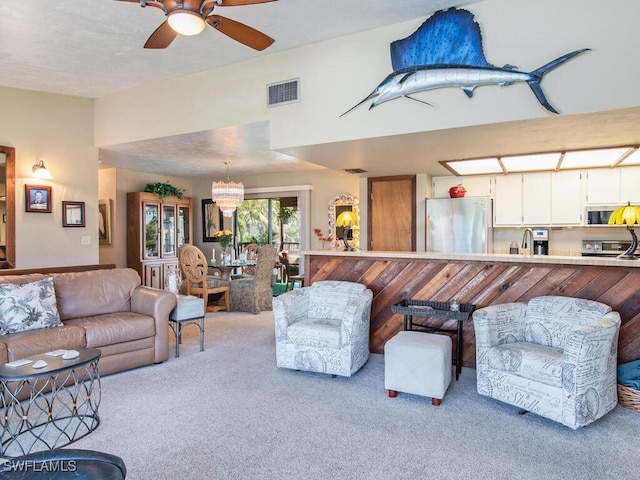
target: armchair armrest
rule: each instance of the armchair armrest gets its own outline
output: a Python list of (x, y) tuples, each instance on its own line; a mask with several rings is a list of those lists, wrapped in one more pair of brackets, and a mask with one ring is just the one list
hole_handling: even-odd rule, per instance
[(309, 292), (307, 288), (300, 288), (292, 290), (274, 298), (272, 303), (274, 315), (276, 334), (276, 338), (286, 337), (286, 333), (287, 329), (290, 325), (306, 318), (307, 316), (309, 301)]
[(369, 320), (370, 314), (370, 307), (373, 297), (372, 290), (367, 289), (362, 295), (348, 303), (343, 313), (342, 320), (343, 325), (347, 330), (352, 331), (355, 325), (360, 324), (364, 319)]
[(173, 293), (166, 291), (143, 286), (139, 286), (134, 289), (131, 298), (131, 311), (137, 313), (153, 317), (155, 321), (155, 363), (166, 361), (169, 357), (168, 319), (171, 311), (175, 307), (177, 302), (176, 297)]
[(596, 322), (577, 327), (568, 334), (563, 355), (564, 361), (562, 372), (562, 389), (563, 415), (562, 422), (575, 428), (589, 423), (600, 417), (617, 405), (616, 385), (617, 379), (617, 357), (618, 337), (621, 322), (619, 312), (609, 312)]
[(527, 303), (519, 302), (514, 303), (508, 303), (489, 306), (479, 309), (473, 312), (473, 320), (477, 346), (486, 348), (506, 343), (517, 341), (523, 341), (524, 337), (524, 323), (526, 312)]
[(563, 378), (569, 373), (570, 377), (565, 379), (576, 385), (581, 385), (580, 389), (598, 383), (598, 376), (593, 375), (594, 371), (605, 372), (609, 367), (615, 372), (617, 365), (617, 343), (621, 320), (618, 312), (612, 311), (603, 316), (601, 320), (589, 324), (576, 327), (568, 334), (563, 355), (565, 364), (573, 365), (567, 373), (563, 371)]
[(362, 295), (350, 302), (348, 304), (344, 311), (342, 319), (342, 332), (348, 331), (350, 339), (341, 338), (341, 344), (357, 344), (352, 340), (361, 338), (368, 345), (369, 341), (371, 302), (372, 304), (373, 294), (371, 290), (367, 288)]

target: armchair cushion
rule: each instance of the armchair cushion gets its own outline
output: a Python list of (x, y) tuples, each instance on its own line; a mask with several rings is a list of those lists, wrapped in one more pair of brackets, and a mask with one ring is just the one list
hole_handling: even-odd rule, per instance
[(335, 319), (342, 320), (345, 315), (349, 303), (360, 295), (366, 290), (365, 286), (360, 284), (349, 282), (324, 281), (314, 283), (310, 288), (312, 289), (310, 295), (307, 315), (310, 317)]
[(309, 318), (293, 324), (287, 330), (288, 337), (291, 341), (301, 345), (305, 345), (313, 347), (332, 348), (340, 348), (341, 342), (340, 343), (341, 321), (337, 320), (322, 318)]
[(578, 325), (586, 325), (600, 320), (604, 315), (612, 310), (610, 306), (597, 302), (583, 299), (555, 296), (544, 296), (531, 299), (527, 304), (525, 328), (525, 341), (564, 349), (568, 333)]
[(563, 352), (561, 349), (525, 342), (516, 342), (496, 346), (488, 353), (488, 362), (491, 367), (498, 370), (510, 372), (523, 377), (528, 378), (550, 385), (560, 387), (562, 383)]

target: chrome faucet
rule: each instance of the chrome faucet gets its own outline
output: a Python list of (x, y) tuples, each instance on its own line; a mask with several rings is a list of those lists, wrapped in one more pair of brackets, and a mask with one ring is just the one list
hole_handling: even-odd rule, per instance
[[(521, 247), (525, 252), (527, 248), (528, 250), (528, 255), (533, 255), (533, 233), (531, 228), (527, 228), (524, 230)], [(528, 236), (529, 243), (527, 243), (527, 238)]]

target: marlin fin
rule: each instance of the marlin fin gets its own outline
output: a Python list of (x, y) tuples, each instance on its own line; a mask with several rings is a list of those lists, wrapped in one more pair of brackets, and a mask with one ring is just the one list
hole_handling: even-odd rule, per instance
[(423, 104), (433, 107), (433, 105), (427, 102), (413, 97), (408, 95), (402, 95), (406, 98)]
[(533, 79), (527, 82), (541, 105), (551, 112), (556, 114), (560, 113), (551, 106), (542, 90), (540, 83), (544, 75), (578, 55), (592, 49), (586, 48), (571, 52), (559, 57), (531, 72)]
[(473, 97), (475, 87), (462, 87), (462, 89), (469, 99)]

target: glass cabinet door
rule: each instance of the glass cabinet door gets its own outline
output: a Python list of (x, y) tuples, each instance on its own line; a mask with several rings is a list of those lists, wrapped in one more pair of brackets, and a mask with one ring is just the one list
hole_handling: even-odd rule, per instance
[(183, 245), (191, 243), (190, 235), (190, 231), (191, 227), (189, 222), (190, 216), (190, 208), (187, 206), (178, 206), (178, 221), (177, 244), (179, 250)]
[(143, 234), (144, 256), (145, 259), (154, 258), (158, 258), (160, 254), (159, 249), (159, 236), (160, 232), (159, 227), (159, 221), (160, 209), (159, 204), (144, 203), (144, 225)]
[(173, 257), (177, 256), (176, 243), (176, 209), (175, 205), (163, 205), (162, 237), (162, 253), (163, 257)]

